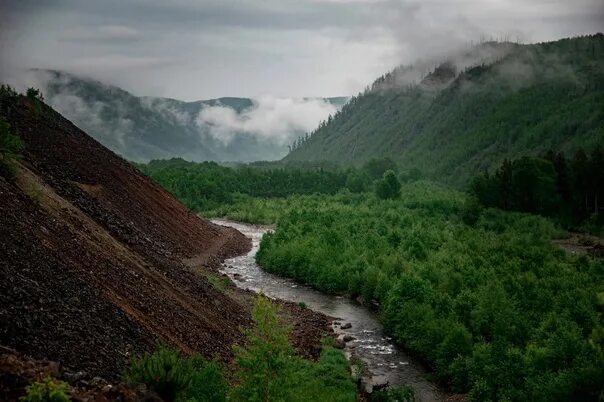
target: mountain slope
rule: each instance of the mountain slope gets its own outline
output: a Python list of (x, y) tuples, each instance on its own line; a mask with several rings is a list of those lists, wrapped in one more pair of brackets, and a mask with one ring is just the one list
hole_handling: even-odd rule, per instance
[[(272, 160), (282, 158), (287, 152), (287, 145), (313, 127), (330, 113), (335, 113), (349, 98), (302, 99), (282, 105), (272, 98), (266, 106), (263, 101), (246, 98), (223, 98), (191, 102), (155, 97), (137, 97), (122, 89), (93, 80), (54, 70), (31, 70), (27, 82), (42, 89), (48, 103), (104, 145), (127, 159), (142, 162), (157, 159), (179, 157), (194, 161), (214, 160), (219, 161), (239, 161)], [(296, 120), (296, 112), (300, 106), (316, 116), (317, 121)], [(270, 128), (271, 119), (290, 119), (277, 128)], [(305, 129), (299, 126), (313, 124)]]
[(545, 152), (551, 148), (571, 152), (580, 147), (589, 147), (604, 141), (604, 34), (561, 40), (556, 42), (528, 45), (504, 44), (498, 57), (490, 60), (478, 59), (478, 63), (470, 64), (460, 74), (454, 63), (445, 63), (418, 84), (401, 84), (402, 78), (408, 71), (403, 67), (377, 80), (370, 90), (352, 99), (335, 117), (315, 131), (309, 139), (286, 156), (284, 160), (332, 160), (347, 165), (359, 165), (375, 157), (391, 157), (404, 170), (418, 169), (427, 177), (459, 185), (464, 185), (473, 174), (498, 165), (504, 158)]
[(240, 326), (250, 322), (247, 310), (207, 282), (196, 269), (215, 266), (221, 259), (246, 251), (250, 242), (237, 231), (214, 225), (198, 218), (164, 190), (41, 102), (24, 97), (3, 93), (0, 99), (0, 113), (23, 140), (25, 145), (17, 179), (0, 176), (0, 343), (36, 358), (55, 360), (85, 373), (88, 378), (98, 375), (115, 379), (133, 354), (152, 349), (159, 339), (186, 352), (200, 352), (209, 357), (217, 354), (226, 358), (231, 355), (233, 342), (241, 339)]

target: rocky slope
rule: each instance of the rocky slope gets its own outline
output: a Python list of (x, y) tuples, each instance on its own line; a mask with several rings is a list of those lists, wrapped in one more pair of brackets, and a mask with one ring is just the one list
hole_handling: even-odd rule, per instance
[[(179, 260), (182, 252), (201, 253), (207, 264), (246, 246), (246, 241), (234, 233), (215, 231), (214, 236), (201, 237), (196, 247), (181, 250), (147, 232), (136, 232), (137, 238), (127, 231), (120, 233), (120, 219), (95, 204), (98, 213), (111, 222), (96, 221), (27, 170), (18, 181), (27, 194), (20, 193), (4, 180), (0, 181), (1, 236), (4, 241), (0, 256), (2, 297), (0, 342), (36, 356), (59, 360), (81, 367), (92, 374), (112, 376), (119, 373), (118, 367), (125, 357), (153, 346), (160, 339), (188, 352), (202, 351), (209, 355), (216, 353), (228, 355), (231, 343), (239, 336), (238, 326), (247, 320), (237, 305), (210, 286)], [(127, 222), (130, 230), (137, 227), (134, 219)], [(206, 230), (212, 234), (212, 227), (208, 225)], [(103, 224), (116, 225), (110, 229)]]
[(83, 371), (85, 377), (101, 376), (110, 380), (117, 378), (131, 355), (153, 349), (159, 340), (186, 352), (199, 352), (208, 357), (218, 355), (227, 360), (231, 355), (233, 343), (241, 339), (240, 327), (249, 324), (249, 310), (210, 284), (199, 271), (214, 269), (222, 259), (246, 251), (251, 244), (240, 232), (212, 224), (197, 217), (164, 190), (43, 103), (21, 96), (7, 96), (0, 98), (0, 112), (24, 141), (25, 146), (17, 178), (0, 176), (0, 344), (12, 348), (33, 358), (57, 361), (75, 371)]

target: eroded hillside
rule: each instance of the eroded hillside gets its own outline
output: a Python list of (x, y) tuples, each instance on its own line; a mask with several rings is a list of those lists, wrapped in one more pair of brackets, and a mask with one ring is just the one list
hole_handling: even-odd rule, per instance
[(213, 267), (224, 258), (249, 249), (249, 241), (237, 231), (214, 225), (198, 218), (164, 190), (39, 101), (20, 96), (2, 97), (0, 110), (12, 128), (24, 141), (23, 157), (16, 178), (0, 177), (0, 331), (0, 343), (34, 357), (59, 361), (90, 376), (99, 375), (114, 379), (132, 354), (153, 348), (158, 341), (166, 342), (185, 352), (197, 351), (207, 356), (230, 356), (232, 344), (241, 337), (240, 327), (249, 321), (247, 310), (208, 283), (196, 270)]

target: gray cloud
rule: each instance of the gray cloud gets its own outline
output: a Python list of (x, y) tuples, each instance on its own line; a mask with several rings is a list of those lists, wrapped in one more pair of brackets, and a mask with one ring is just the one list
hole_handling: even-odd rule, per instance
[(232, 142), (233, 138), (239, 134), (256, 137), (261, 140), (266, 140), (279, 145), (288, 145), (300, 135), (313, 130), (320, 121), (327, 119), (330, 115), (334, 115), (339, 108), (322, 99), (278, 98), (270, 96), (264, 96), (253, 100), (253, 106), (238, 113), (231, 108), (224, 106), (208, 106), (201, 109), (196, 121), (203, 127), (210, 127), (209, 131), (212, 136), (226, 145)]
[(462, 0), (456, 1), (434, 0), (176, 0), (167, 2), (159, 0), (4, 0), (0, 5), (4, 20), (0, 30), (0, 79), (4, 80), (10, 71), (30, 67), (55, 68), (92, 76), (142, 94), (173, 97), (188, 100), (226, 96), (332, 96), (356, 93), (378, 76), (399, 64), (409, 64), (421, 59), (429, 63), (483, 38), (506, 38), (526, 42), (550, 40), (573, 35), (594, 33), (604, 27), (604, 7), (601, 0)]

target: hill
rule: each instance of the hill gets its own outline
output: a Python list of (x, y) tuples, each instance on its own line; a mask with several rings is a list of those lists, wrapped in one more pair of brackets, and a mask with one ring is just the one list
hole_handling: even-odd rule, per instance
[(461, 186), (477, 173), (500, 165), (503, 159), (542, 154), (551, 149), (571, 153), (578, 148), (589, 148), (604, 141), (604, 34), (530, 45), (486, 43), (448, 60), (417, 83), (418, 71), (412, 67), (401, 67), (375, 81), (371, 88), (353, 99), (332, 119), (323, 124), (286, 156), (284, 161), (307, 160), (330, 160), (346, 165), (360, 165), (373, 158), (391, 157), (403, 171), (420, 170), (423, 176)]
[(138, 97), (120, 88), (64, 72), (51, 70), (30, 70), (25, 80), (28, 86), (39, 87), (50, 105), (104, 145), (128, 160), (144, 162), (154, 159), (178, 157), (194, 161), (240, 161), (273, 160), (282, 158), (287, 152), (289, 144), (296, 138), (316, 126), (320, 120), (337, 111), (347, 101), (347, 97), (292, 99), (263, 98), (257, 99), (228, 97), (190, 102), (158, 97)]
[[(97, 376), (110, 381), (117, 380), (131, 357), (154, 349), (160, 341), (186, 354), (197, 352), (208, 358), (216, 357), (228, 361), (233, 357), (233, 345), (243, 339), (241, 328), (249, 325), (253, 294), (219, 286), (218, 264), (226, 258), (249, 250), (251, 241), (239, 232), (201, 219), (130, 164), (103, 146), (35, 97), (18, 95), (4, 85), (0, 91), (0, 321), (0, 392), (22, 392), (20, 376), (30, 377), (30, 372), (14, 373), (11, 368), (28, 366), (26, 358), (57, 362), (53, 367), (76, 376), (73, 381), (90, 380)], [(326, 317), (292, 304), (285, 306), (293, 322), (292, 342), (305, 356), (317, 353), (328, 322)], [(18, 143), (23, 145), (19, 159), (10, 158)]]

